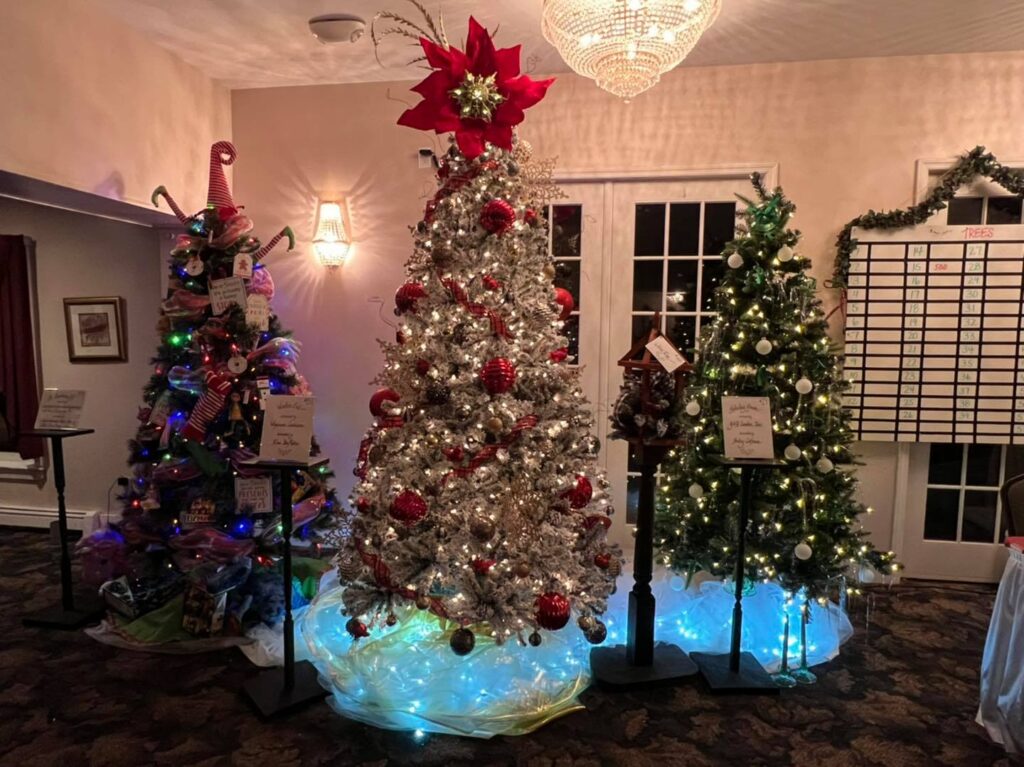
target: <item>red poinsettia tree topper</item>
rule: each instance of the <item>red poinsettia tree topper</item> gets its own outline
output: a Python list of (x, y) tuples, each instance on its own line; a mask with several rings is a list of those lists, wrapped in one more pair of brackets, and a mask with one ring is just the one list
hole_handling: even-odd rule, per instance
[(421, 36), (420, 41), (428, 63), (435, 70), (411, 90), (423, 96), (423, 101), (401, 115), (398, 124), (422, 130), (433, 130), (437, 133), (454, 132), (459, 148), (469, 160), (483, 153), (487, 142), (505, 149), (511, 149), (513, 128), (524, 120), (524, 110), (541, 101), (554, 79), (534, 80), (520, 72), (520, 46), (497, 50), (489, 33), (471, 16), (465, 52), (451, 46), (445, 47)]

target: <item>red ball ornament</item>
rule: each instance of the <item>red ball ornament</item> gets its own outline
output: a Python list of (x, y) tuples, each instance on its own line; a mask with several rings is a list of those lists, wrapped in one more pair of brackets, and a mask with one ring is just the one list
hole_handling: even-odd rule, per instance
[(419, 359), (416, 363), (416, 371), (418, 375), (422, 376), (426, 376), (429, 371), (431, 367), (431, 363), (425, 359)]
[(465, 452), (461, 445), (443, 449), (444, 456), (453, 463), (461, 463), (465, 456)]
[(384, 403), (389, 402), (398, 403), (401, 398), (399, 394), (390, 388), (381, 388), (372, 395), (370, 400), (369, 407), (371, 414), (376, 417), (379, 417), (390, 414), (386, 408)]
[(611, 518), (605, 515), (590, 515), (584, 519), (583, 523), (586, 530), (591, 530), (601, 524), (606, 530), (611, 527)]
[(417, 492), (410, 490), (405, 490), (393, 499), (390, 508), (390, 516), (398, 521), (408, 525), (414, 524), (426, 516), (428, 509), (426, 501)]
[(547, 630), (558, 630), (562, 628), (568, 623), (570, 615), (570, 602), (565, 596), (555, 592), (549, 592), (538, 597), (535, 604), (536, 610), (536, 618), (538, 625)]
[(398, 345), (403, 345), (406, 341), (406, 336), (403, 331), (399, 329), (400, 330), (396, 330), (395, 338)]
[(589, 480), (584, 476), (578, 476), (576, 484), (574, 488), (563, 493), (562, 497), (568, 499), (572, 508), (577, 509), (583, 508), (591, 501), (593, 494), (593, 489)]
[(352, 617), (346, 623), (346, 629), (351, 636), (355, 639), (366, 638), (369, 634), (367, 626), (356, 618)]
[(424, 211), (424, 221), (429, 224), (433, 221), (436, 211), (439, 202), (435, 199), (431, 199), (426, 203)]
[(552, 362), (559, 363), (563, 362), (568, 356), (568, 348), (564, 347), (552, 351), (549, 355), (549, 358)]
[(611, 555), (608, 553), (600, 553), (594, 556), (594, 564), (601, 569), (608, 569), (611, 563)]
[(528, 209), (524, 212), (523, 217), (524, 223), (532, 227), (539, 225), (540, 219), (536, 211), (532, 209)]
[(486, 559), (479, 559), (479, 558), (472, 561), (471, 565), (476, 574), (482, 576), (487, 575), (496, 563), (496, 560)]
[(502, 286), (501, 282), (492, 276), (488, 275), (484, 275), (482, 278), (482, 282), (486, 289), (492, 291), (499, 290)]
[(564, 321), (570, 316), (575, 307), (575, 303), (572, 294), (567, 290), (563, 288), (555, 288), (555, 300), (561, 308), (559, 319)]
[(407, 312), (416, 310), (416, 300), (426, 297), (426, 291), (423, 285), (417, 282), (407, 282), (398, 288), (395, 295), (396, 313), (401, 314)]
[(366, 514), (370, 510), (372, 506), (372, 502), (368, 498), (364, 496), (360, 496), (356, 501), (355, 505), (358, 512)]
[(483, 205), (480, 216), (480, 225), (491, 234), (500, 235), (510, 230), (515, 222), (516, 216), (514, 208), (506, 200), (494, 199)]
[(509, 391), (515, 383), (517, 374), (515, 366), (507, 358), (500, 357), (492, 359), (484, 365), (479, 374), (480, 379), (484, 386), (490, 394), (495, 395)]

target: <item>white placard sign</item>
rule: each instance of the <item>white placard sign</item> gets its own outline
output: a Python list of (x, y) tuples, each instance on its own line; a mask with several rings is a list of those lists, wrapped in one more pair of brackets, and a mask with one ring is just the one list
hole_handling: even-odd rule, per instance
[(769, 399), (765, 397), (735, 397), (727, 396), (722, 398), (723, 430), (725, 457), (736, 459), (771, 459), (775, 457), (774, 452), (772, 423)]
[(274, 512), (273, 504), (272, 479), (268, 476), (250, 478), (236, 477), (234, 481), (235, 489), (235, 497), (238, 511), (248, 508), (255, 514), (268, 514)]
[(264, 331), (269, 330), (269, 325), (270, 311), (269, 302), (266, 296), (259, 294), (253, 294), (248, 296), (246, 303), (246, 321), (247, 325), (256, 326), (259, 330)]
[(1024, 444), (1024, 335), (1020, 329), (1024, 295), (1024, 225), (954, 225), (928, 223), (896, 230), (852, 229), (857, 246), (850, 257), (847, 285), (844, 375), (850, 385), (841, 402), (851, 415), (850, 426), (858, 440), (894, 442)]
[(223, 313), (233, 305), (237, 305), (243, 308), (247, 306), (247, 299), (244, 281), (239, 277), (234, 276), (222, 279), (209, 280), (209, 294), (211, 301), (211, 307), (213, 315), (219, 315)]
[(686, 362), (683, 356), (665, 336), (659, 336), (646, 344), (646, 348), (669, 373), (673, 372)]
[(272, 395), (265, 399), (266, 406), (263, 421), (259, 460), (305, 461), (309, 459), (313, 432), (314, 398), (288, 395)]
[(35, 423), (35, 429), (40, 430), (65, 429), (73, 429), (78, 428), (83, 410), (86, 392), (82, 390), (65, 390), (53, 388), (46, 388), (43, 392)]
[(233, 275), (239, 277), (247, 279), (253, 277), (253, 262), (251, 256), (246, 253), (239, 253), (235, 255), (233, 263)]

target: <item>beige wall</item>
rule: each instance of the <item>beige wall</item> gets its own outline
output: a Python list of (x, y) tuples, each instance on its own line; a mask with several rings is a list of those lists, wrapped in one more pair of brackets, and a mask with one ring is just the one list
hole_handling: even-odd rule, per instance
[[(701, 168), (753, 163), (779, 163), (781, 181), (798, 206), (797, 225), (805, 232), (804, 252), (813, 256), (815, 274), (824, 279), (830, 274), (834, 238), (845, 221), (866, 209), (904, 206), (912, 201), (916, 159), (947, 158), (982, 142), (1002, 158), (1024, 159), (1024, 90), (1024, 54), (983, 54), (833, 61), (677, 70), (632, 104), (624, 104), (576, 76), (561, 76), (545, 101), (529, 112), (523, 133), (539, 155), (558, 156), (560, 170), (601, 172)], [(237, 196), (265, 232), (291, 222), (304, 242), (294, 255), (276, 255), (271, 262), (280, 293), (275, 305), (284, 320), (306, 343), (304, 369), (319, 396), (319, 432), (337, 467), (342, 491), (351, 486), (350, 468), (361, 432), (370, 423), (366, 405), (371, 379), (382, 363), (374, 338), (392, 335), (386, 322), (411, 242), (406, 226), (418, 221), (424, 196), (433, 189), (430, 171), (416, 170), (415, 149), (435, 143), (431, 136), (394, 125), (405, 104), (415, 103), (406, 83), (237, 91), (232, 95), (235, 138), (244, 159), (236, 168)], [(309, 248), (314, 200), (318, 191), (349, 196), (357, 242), (351, 262), (336, 274), (327, 275), (312, 266)], [(895, 450), (879, 445), (865, 447), (868, 464), (862, 471), (864, 498), (879, 508), (869, 524), (881, 546), (889, 544)], [(371, 298), (384, 298), (383, 318)]]
[(0, 169), (148, 207), (151, 189), (164, 183), (187, 212), (205, 205), (208, 150), (213, 141), (231, 136), (230, 94), (194, 68), (140, 36), (126, 26), (100, 13), (89, 0), (6, 0), (0, 3), (0, 29), (3, 33), (0, 62)]
[[(135, 434), (142, 389), (151, 374), (150, 360), (159, 339), (155, 330), (163, 259), (161, 253), (168, 248), (154, 229), (8, 199), (0, 198), (0, 233), (25, 235), (35, 240), (42, 385), (47, 386), (88, 391), (81, 424), (97, 432), (66, 441), (67, 504), (76, 521), (89, 512), (106, 512), (108, 491), (118, 476), (127, 475), (127, 441)], [(63, 297), (120, 296), (126, 300), (128, 362), (118, 363), (73, 364), (69, 363), (63, 309)], [(31, 484), (0, 481), (0, 517), (7, 524), (35, 524), (40, 518), (39, 510), (52, 511), (57, 506), (50, 475), (42, 488)]]

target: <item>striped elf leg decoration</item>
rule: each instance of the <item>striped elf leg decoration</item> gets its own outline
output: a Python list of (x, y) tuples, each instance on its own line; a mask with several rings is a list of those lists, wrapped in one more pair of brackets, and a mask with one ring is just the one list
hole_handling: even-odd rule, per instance
[(294, 234), (291, 227), (286, 226), (266, 243), (261, 246), (253, 255), (253, 261), (258, 262), (264, 257), (285, 237), (288, 239), (288, 251), (294, 250), (295, 242)]
[(231, 388), (231, 376), (217, 374), (212, 371), (207, 371), (205, 375), (206, 390), (196, 404), (185, 426), (180, 433), (183, 438), (191, 440), (201, 441), (205, 438), (208, 425), (223, 411)]
[(151, 196), (151, 201), (154, 207), (159, 207), (159, 198), (163, 197), (174, 214), (182, 224), (188, 224), (189, 218), (177, 204), (167, 191), (165, 186), (159, 185), (153, 192)]

